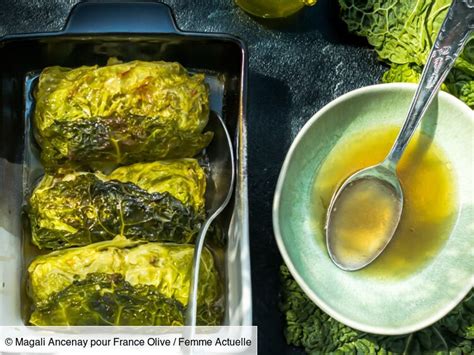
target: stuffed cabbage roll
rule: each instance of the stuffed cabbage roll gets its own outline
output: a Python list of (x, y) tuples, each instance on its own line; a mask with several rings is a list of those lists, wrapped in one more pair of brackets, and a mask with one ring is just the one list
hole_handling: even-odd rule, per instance
[[(151, 242), (145, 244), (128, 240), (123, 237), (118, 237), (112, 241), (100, 242), (88, 246), (58, 251), (35, 258), (28, 268), (29, 295), (33, 302), (33, 310), (29, 322), (34, 325), (183, 325), (188, 298), (190, 283), (190, 271), (194, 250), (194, 245), (163, 244)], [(209, 250), (204, 248), (201, 258), (201, 268), (198, 293), (198, 323), (202, 325), (213, 325), (220, 324), (223, 313), (221, 284), (214, 260)]]
[(180, 243), (193, 242), (205, 217), (204, 200), (206, 185), (206, 175), (196, 159), (182, 159), (177, 160), (148, 163), (138, 163), (130, 166), (118, 168), (109, 175), (98, 173), (74, 172), (63, 175), (45, 175), (33, 191), (29, 199), (28, 212), (33, 243), (41, 249), (59, 249), (75, 246), (81, 246), (100, 241), (113, 239), (117, 235), (124, 235), (131, 239), (144, 239), (150, 241), (164, 241)]
[(110, 64), (104, 67), (94, 66), (85, 66), (73, 69), (56, 66), (45, 68), (41, 73), (35, 96), (36, 102), (34, 120), (36, 138), (42, 149), (41, 158), (44, 167), (48, 170), (64, 167), (103, 169), (107, 167), (162, 159), (192, 157), (208, 145), (212, 138), (212, 132), (203, 132), (208, 120), (209, 110), (208, 88), (205, 83), (203, 74), (190, 74), (178, 63), (133, 61), (126, 63)]

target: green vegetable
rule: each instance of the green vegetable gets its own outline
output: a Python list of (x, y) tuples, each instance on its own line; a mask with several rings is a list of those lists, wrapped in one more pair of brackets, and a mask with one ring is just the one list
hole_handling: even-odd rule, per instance
[[(55, 325), (60, 326), (120, 325), (135, 326), (184, 326), (186, 308), (178, 301), (166, 297), (158, 291), (158, 287), (147, 285), (138, 285), (134, 287), (119, 274), (108, 274), (98, 273), (88, 275), (84, 280), (76, 281), (61, 291), (51, 296), (48, 302), (37, 307), (32, 314), (30, 320), (31, 324), (41, 326)], [(201, 325), (218, 325), (223, 312), (217, 307), (204, 305), (198, 308), (197, 323)]]
[(316, 306), (305, 294), (292, 277), (287, 267), (282, 265), (280, 271), (282, 286), (280, 304), (280, 308), (284, 315), (286, 324), (284, 331), (287, 342), (292, 345), (304, 347), (307, 353), (314, 354), (451, 354), (472, 354), (474, 350), (474, 294), (472, 290), (464, 301), (445, 317), (433, 325), (418, 332), (402, 336), (382, 336), (361, 332), (348, 327), (331, 318)]
[[(187, 245), (133, 242), (121, 236), (112, 241), (101, 242), (84, 247), (58, 251), (35, 258), (28, 268), (29, 295), (33, 301), (34, 310), (29, 322), (36, 325), (93, 325), (106, 324), (129, 325), (174, 325), (183, 323), (184, 311), (187, 305), (190, 281), (190, 271), (194, 250), (194, 245)], [(201, 269), (198, 294), (200, 324), (219, 324), (223, 313), (221, 302), (222, 292), (212, 254), (205, 248), (201, 257)]]
[(205, 201), (204, 196), (206, 188), (206, 176), (204, 171), (196, 159), (182, 159), (176, 160), (157, 161), (152, 163), (140, 163), (118, 168), (111, 172), (107, 177), (108, 180), (116, 180), (122, 182), (131, 182), (149, 193), (163, 193), (167, 192), (187, 206), (192, 206), (196, 212), (203, 212)]
[(191, 242), (198, 232), (205, 217), (204, 204), (204, 195), (206, 187), (206, 178), (204, 172), (195, 159), (183, 159), (174, 161), (142, 163), (119, 168), (108, 175), (97, 173), (76, 172), (63, 175), (45, 175), (33, 192), (29, 200), (28, 213), (31, 227), (33, 243), (40, 248), (57, 249), (86, 245), (94, 242), (111, 239), (118, 235), (124, 235), (132, 239), (143, 239), (151, 241), (166, 241), (182, 243)]
[(83, 281), (75, 281), (71, 285), (51, 297), (49, 302), (36, 308), (30, 319), (31, 324), (41, 326), (53, 325), (57, 326), (80, 325), (183, 325), (183, 318), (184, 307), (179, 302), (165, 297), (152, 286), (146, 285), (141, 285), (134, 287), (124, 280), (120, 274), (89, 274)]
[[(451, 0), (339, 0), (343, 20), (347, 23), (349, 30), (367, 38), (368, 42), (373, 46), (381, 59), (390, 65), (390, 69), (383, 77), (383, 82), (417, 82), (440, 27), (447, 13)], [(456, 62), (454, 68), (447, 78), (443, 89), (458, 97), (470, 106), (474, 108), (474, 41), (471, 40), (466, 46), (463, 52)]]
[(96, 66), (71, 69), (56, 66), (44, 69), (41, 74), (35, 95), (36, 103), (34, 118), (36, 138), (42, 149), (41, 160), (46, 170), (54, 170), (59, 167), (106, 169), (110, 166), (173, 158), (192, 157), (208, 145), (212, 138), (212, 132), (201, 133), (207, 124), (209, 110), (208, 91), (203, 74), (191, 75), (178, 63), (133, 61), (128, 63), (109, 64), (103, 67)]

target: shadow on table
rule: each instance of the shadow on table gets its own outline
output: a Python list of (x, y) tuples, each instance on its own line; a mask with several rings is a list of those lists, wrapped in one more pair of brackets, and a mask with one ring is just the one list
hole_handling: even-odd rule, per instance
[(281, 354), (283, 349), (288, 349), (284, 340), (282, 327), (283, 323), (281, 313), (277, 311), (280, 291), (279, 270), (282, 261), (275, 242), (271, 220), (273, 196), (278, 175), (285, 156), (291, 142), (289, 108), (291, 104), (291, 96), (289, 88), (284, 82), (274, 78), (265, 76), (251, 71), (249, 75), (249, 90), (248, 97), (250, 101), (248, 106), (249, 140), (249, 160), (250, 235), (253, 299), (253, 312), (254, 324), (258, 326), (259, 338), (259, 354)]

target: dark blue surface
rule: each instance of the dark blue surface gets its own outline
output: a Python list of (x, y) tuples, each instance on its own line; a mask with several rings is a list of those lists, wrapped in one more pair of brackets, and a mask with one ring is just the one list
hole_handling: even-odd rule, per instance
[[(234, 5), (232, 0), (164, 0), (173, 8), (179, 28), (186, 31), (224, 32), (238, 36), (248, 44), (250, 56), (249, 68), (248, 108), (250, 227), (254, 324), (259, 327), (259, 354), (286, 354), (298, 352), (295, 348), (286, 346), (283, 335), (283, 319), (278, 309), (279, 279), (278, 271), (281, 261), (274, 239), (271, 220), (271, 210), (273, 194), (281, 164), (290, 145), (299, 130), (314, 113), (333, 99), (355, 88), (377, 83), (384, 67), (377, 62), (375, 54), (358, 38), (348, 35), (344, 24), (339, 20), (337, 0), (320, 0), (316, 6), (309, 8), (288, 19), (280, 21), (268, 21), (258, 20), (247, 15)], [(0, 34), (27, 32), (59, 31), (63, 27), (71, 7), (79, 1), (71, 0), (27, 0), (15, 1), (0, 0)], [(130, 20), (140, 26), (152, 26), (151, 18), (137, 19), (137, 13), (129, 13)]]

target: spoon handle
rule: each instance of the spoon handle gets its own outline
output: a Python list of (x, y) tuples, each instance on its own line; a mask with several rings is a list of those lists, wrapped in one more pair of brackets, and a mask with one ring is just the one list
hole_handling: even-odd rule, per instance
[(188, 301), (185, 323), (186, 326), (195, 326), (197, 323), (197, 310), (198, 288), (200, 265), (200, 261), (206, 235), (209, 228), (217, 214), (214, 214), (208, 219), (206, 221), (203, 226), (202, 226), (196, 239), (195, 247), (195, 251), (193, 256), (193, 260), (192, 271), (190, 281), (190, 291)]
[[(235, 180), (235, 164), (232, 140), (224, 122), (220, 116), (215, 113), (210, 120), (208, 126), (214, 133), (213, 143), (206, 148), (210, 161), (215, 161), (211, 166), (211, 180), (213, 180), (214, 190), (211, 198), (206, 197), (206, 206), (208, 209), (209, 216), (200, 229), (195, 242), (195, 249), (191, 269), (189, 294), (185, 322), (187, 329), (187, 335), (190, 339), (195, 333), (195, 327), (197, 323), (198, 295), (198, 290), (201, 255), (204, 248), (204, 243), (208, 230), (213, 222), (226, 207), (229, 203), (233, 195)], [(208, 188), (206, 194), (210, 191)]]
[(467, 43), (474, 28), (474, 0), (453, 0), (430, 53), (427, 63), (424, 68), (420, 82), (415, 95), (413, 99), (405, 122), (391, 150), (383, 162), (392, 168), (395, 168), (403, 153), (419, 122), (429, 106), (466, 43)]

